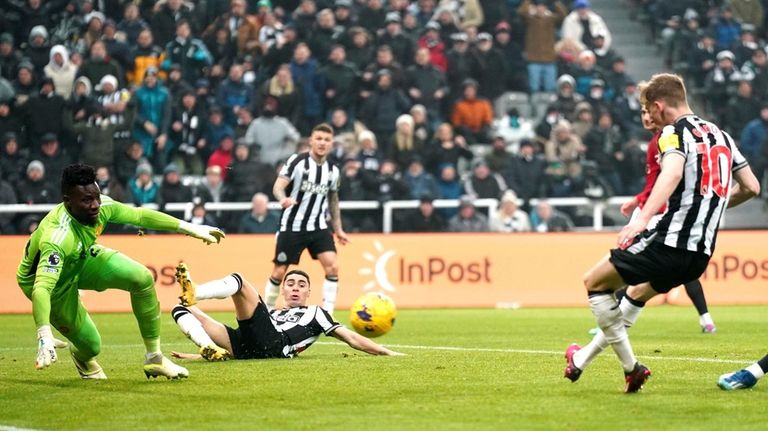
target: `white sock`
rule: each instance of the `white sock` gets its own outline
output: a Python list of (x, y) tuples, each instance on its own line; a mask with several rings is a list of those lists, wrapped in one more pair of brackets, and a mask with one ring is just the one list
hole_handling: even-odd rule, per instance
[(708, 312), (701, 315), (700, 316), (700, 325), (703, 327), (707, 325), (714, 325), (714, 322), (710, 314)]
[[(574, 365), (583, 371), (608, 345), (608, 343), (603, 332), (599, 331), (593, 338), (591, 342), (575, 353), (573, 357)], [(628, 300), (627, 298), (623, 298), (619, 303), (619, 308), (622, 312), (622, 316), (626, 329), (633, 326), (644, 307), (636, 305)]]
[(270, 276), (265, 286), (265, 290), (264, 301), (269, 309), (274, 309), (279, 294), (280, 286), (280, 281), (273, 280)]
[(200, 321), (186, 308), (182, 306), (176, 306), (172, 311), (172, 316), (183, 333), (193, 342), (200, 347), (207, 346), (215, 344), (208, 334), (205, 331)]
[(196, 287), (195, 294), (195, 298), (199, 300), (212, 299), (224, 299), (230, 297), (240, 290), (242, 286), (242, 280), (238, 274), (232, 274), (223, 278), (207, 282)]
[(633, 370), (636, 362), (637, 362), (629, 341), (623, 319), (622, 313), (614, 296), (609, 293), (588, 296), (593, 314), (607, 341), (614, 350), (620, 361), (625, 372), (629, 372)]
[(763, 377), (765, 373), (764, 372), (758, 363), (755, 363), (746, 368), (747, 372), (748, 371), (758, 379), (762, 378)]
[(322, 308), (332, 314), (334, 310), (338, 287), (338, 277), (334, 276), (327, 276), (323, 283), (323, 303)]

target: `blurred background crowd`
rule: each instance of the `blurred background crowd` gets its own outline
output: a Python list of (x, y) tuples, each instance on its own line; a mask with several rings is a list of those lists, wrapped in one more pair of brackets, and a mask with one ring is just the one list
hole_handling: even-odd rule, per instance
[[(178, 0), (4, 0), (0, 10), (0, 203), (56, 203), (60, 201), (58, 181), (64, 165), (77, 161), (98, 167), (98, 182), (105, 194), (131, 204), (193, 202), (192, 221), (220, 225), (231, 232), (275, 232), (278, 217), (267, 209), (276, 172), (289, 154), (305, 150), (308, 130), (324, 120), (334, 128), (336, 138), (330, 159), (342, 170), (341, 199), (348, 201), (420, 200), (419, 209), (396, 219), (396, 231), (566, 231), (582, 222), (577, 211), (558, 212), (545, 202), (530, 206), (531, 198), (586, 197), (595, 199), (634, 194), (643, 189), (648, 132), (642, 129), (636, 81), (626, 73), (627, 58), (613, 48), (610, 27), (587, 0), (216, 0), (189, 2)], [(644, 22), (668, 69), (684, 74), (703, 115), (718, 122), (735, 137), (755, 170), (761, 175), (768, 150), (765, 140), (768, 124), (768, 63), (764, 44), (766, 0), (629, 0), (637, 19)], [(343, 218), (348, 232), (381, 231), (380, 218), (375, 211), (346, 211)], [(35, 228), (41, 214), (0, 214), (0, 233), (25, 233)], [(249, 212), (207, 212), (205, 202), (253, 202)], [(500, 199), (499, 214), (484, 214), (472, 205), (475, 198)], [(433, 208), (433, 199), (461, 199), (459, 209)]]

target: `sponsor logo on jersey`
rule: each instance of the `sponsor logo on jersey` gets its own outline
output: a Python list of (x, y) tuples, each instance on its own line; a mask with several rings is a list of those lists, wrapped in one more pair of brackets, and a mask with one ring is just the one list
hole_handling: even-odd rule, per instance
[(47, 261), (49, 265), (53, 266), (57, 266), (62, 261), (58, 252), (52, 252), (48, 257)]
[(328, 193), (329, 188), (327, 184), (316, 184), (312, 183), (307, 180), (303, 180), (300, 186), (300, 190), (305, 193), (318, 194), (322, 195)]

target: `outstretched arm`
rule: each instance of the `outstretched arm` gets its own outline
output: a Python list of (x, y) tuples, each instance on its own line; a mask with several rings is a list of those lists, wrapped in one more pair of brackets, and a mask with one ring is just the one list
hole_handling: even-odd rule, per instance
[(373, 341), (354, 332), (345, 327), (341, 326), (331, 333), (336, 338), (346, 343), (352, 348), (374, 355), (402, 356), (402, 353), (392, 351), (378, 344)]

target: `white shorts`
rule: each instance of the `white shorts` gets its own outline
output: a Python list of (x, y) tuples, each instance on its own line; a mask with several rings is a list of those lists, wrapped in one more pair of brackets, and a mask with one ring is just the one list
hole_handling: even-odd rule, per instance
[[(650, 219), (646, 227), (647, 230), (654, 229), (662, 217), (664, 215), (662, 214), (657, 214)], [(630, 218), (630, 223), (638, 218), (641, 211), (641, 208), (637, 207), (633, 212)]]

